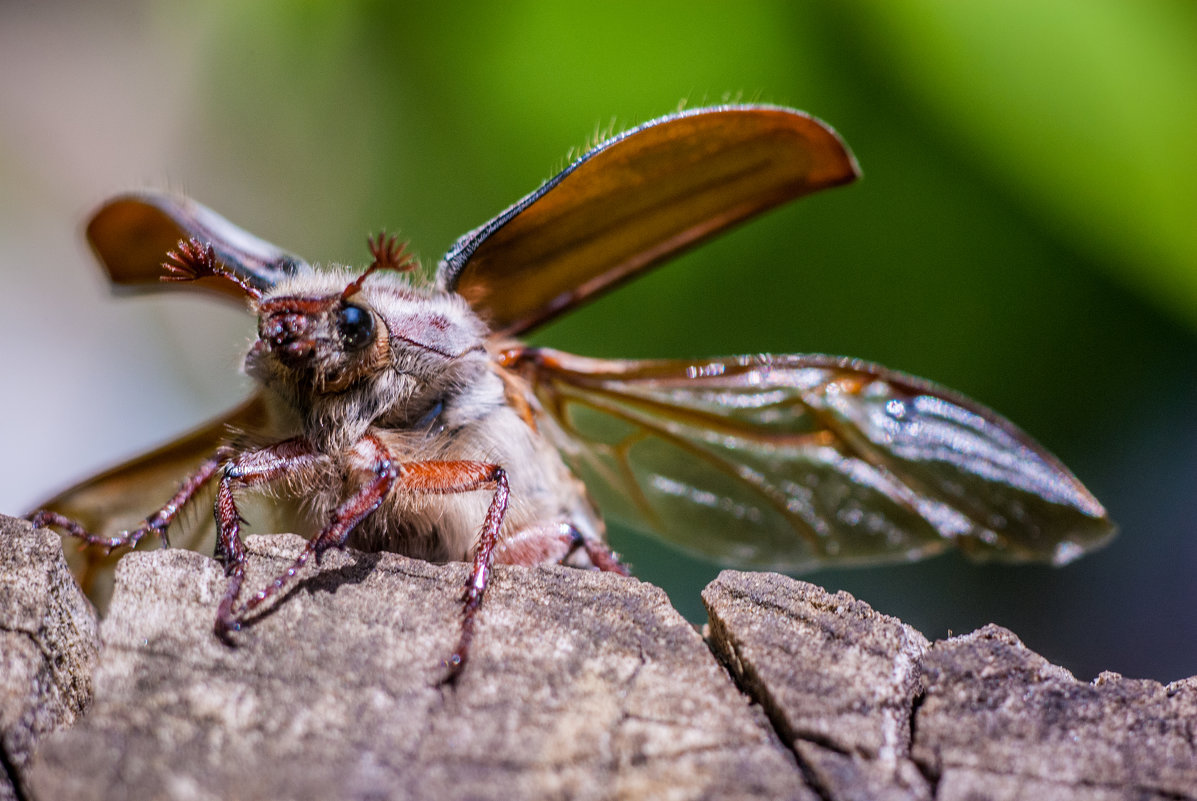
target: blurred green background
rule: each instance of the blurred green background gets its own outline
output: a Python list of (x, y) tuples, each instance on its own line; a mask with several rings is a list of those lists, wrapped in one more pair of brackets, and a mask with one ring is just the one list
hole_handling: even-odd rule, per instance
[[(426, 261), (555, 172), (600, 129), (628, 127), (679, 108), (731, 101), (778, 103), (806, 110), (834, 125), (858, 155), (865, 180), (774, 212), (538, 332), (535, 341), (594, 356), (655, 356), (814, 351), (863, 357), (952, 386), (1008, 416), (1062, 458), (1106, 505), (1123, 531), (1110, 547), (1065, 568), (974, 566), (953, 555), (918, 564), (816, 573), (805, 578), (851, 593), (936, 638), (997, 622), (1087, 680), (1103, 669), (1168, 681), (1197, 673), (1197, 9), (1189, 0), (769, 2), (548, 3), (220, 2), (0, 4), (0, 255), (6, 278), (0, 346), (6, 474), (0, 482), (0, 511), (17, 514), (69, 481), (175, 434), (237, 400), (246, 389), (234, 366), (252, 327), (246, 316), (193, 299), (109, 300), (78, 238), (87, 209), (112, 192), (146, 185), (186, 192), (256, 233), (312, 260), (364, 263), (367, 232), (398, 229)], [(618, 528), (611, 537), (642, 578), (664, 586), (684, 614), (702, 620), (698, 591), (718, 570)]]

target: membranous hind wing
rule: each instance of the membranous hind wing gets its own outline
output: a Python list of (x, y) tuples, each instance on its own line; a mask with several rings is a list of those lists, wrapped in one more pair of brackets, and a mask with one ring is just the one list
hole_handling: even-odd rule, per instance
[[(118, 196), (104, 203), (93, 215), (87, 227), (87, 238), (115, 288), (134, 292), (155, 291), (163, 288), (180, 287), (206, 289), (244, 305), (245, 291), (242, 285), (266, 292), (283, 278), (310, 269), (305, 261), (247, 232), (201, 204), (188, 198), (157, 192), (140, 192)], [(211, 276), (183, 283), (162, 281), (167, 254), (178, 249), (180, 242), (191, 239), (212, 247), (218, 262), (242, 284), (222, 276)]]
[(1106, 541), (1115, 531), (1102, 506), (1059, 461), (1001, 416), (939, 386), (859, 360), (812, 355), (730, 357), (705, 360), (617, 361), (586, 358), (545, 349), (526, 349), (508, 358), (508, 365), (529, 379), (552, 423), (546, 427), (605, 513), (706, 557), (747, 566), (800, 570), (822, 566), (916, 559), (955, 545), (972, 559), (1067, 561)]
[(651, 121), (595, 146), (552, 179), (489, 222), (459, 239), (438, 265), (439, 287), (463, 295), (499, 337), (516, 335), (586, 301), (691, 246), (757, 214), (812, 192), (850, 182), (858, 176), (858, 167), (849, 150), (829, 126), (799, 111), (769, 106), (728, 106), (690, 110)]

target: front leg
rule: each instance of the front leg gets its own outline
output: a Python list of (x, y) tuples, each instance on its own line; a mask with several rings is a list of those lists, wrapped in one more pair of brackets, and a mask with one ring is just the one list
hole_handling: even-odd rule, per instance
[(353, 528), (378, 507), (391, 490), (430, 494), (447, 494), (492, 489), (494, 493), (482, 525), (464, 598), (461, 633), (458, 644), (448, 661), (450, 672), (446, 680), (454, 680), (466, 663), (473, 634), (475, 617), (487, 585), (508, 503), (509, 491), (506, 473), (499, 465), (470, 461), (432, 461), (395, 464), (385, 446), (374, 435), (368, 435), (355, 446), (355, 454), (368, 469), (372, 477), (352, 496), (335, 510), (326, 528), (310, 541), (290, 567), (238, 609), (234, 605), (243, 571), (238, 571), (230, 588), (218, 627), (235, 628), (244, 617), (286, 587), (314, 554), (317, 558), (330, 547), (342, 547)]
[(238, 629), (246, 616), (287, 587), (307, 562), (332, 547), (343, 547), (351, 531), (367, 516), (377, 509), (391, 491), (444, 494), (490, 489), (494, 492), (481, 529), (465, 594), (459, 643), (449, 660), (449, 680), (455, 679), (466, 663), (476, 615), (485, 592), (508, 503), (509, 492), (506, 472), (496, 464), (468, 461), (433, 461), (396, 464), (386, 446), (375, 435), (367, 435), (353, 448), (357, 462), (371, 477), (348, 499), (335, 509), (327, 526), (309, 542), (291, 566), (241, 606), (236, 605), (244, 575), (245, 550), (239, 535), (239, 521), (230, 486), (235, 483), (247, 486), (272, 479), (314, 457), (306, 441), (294, 440), (244, 456), (229, 465), (217, 496), (217, 518), (221, 533), (219, 541), (226, 563), (229, 586), (218, 612), (217, 633), (227, 640), (228, 632)]
[(236, 506), (233, 487), (251, 487), (275, 480), (285, 475), (311, 467), (322, 455), (304, 438), (294, 438), (257, 450), (240, 453), (225, 465), (218, 489), (214, 511), (217, 528), (216, 556), (223, 562), (228, 583), (225, 594), (218, 608), (215, 633), (227, 643), (229, 631), (240, 629), (240, 622), (234, 609), (244, 577), (245, 549), (240, 535), (241, 517)]
[[(328, 525), (317, 535), (311, 539), (290, 567), (238, 608), (236, 604), (244, 572), (244, 549), (238, 535), (233, 537), (238, 552), (235, 573), (226, 565), (226, 572), (230, 578), (229, 588), (218, 611), (217, 632), (225, 639), (229, 631), (238, 629), (245, 617), (288, 585), (313, 555), (319, 560), (322, 553), (330, 547), (342, 547), (353, 528), (380, 505), (393, 486), (397, 473), (389, 450), (374, 435), (367, 435), (354, 447), (354, 453), (367, 467), (372, 476), (355, 494), (335, 509)], [(229, 525), (235, 536), (238, 517), (234, 507), (229, 512)], [(309, 451), (310, 457), (320, 455)]]

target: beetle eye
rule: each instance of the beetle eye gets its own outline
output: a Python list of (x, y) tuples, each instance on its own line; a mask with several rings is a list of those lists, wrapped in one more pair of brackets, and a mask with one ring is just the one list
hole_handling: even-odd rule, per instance
[(371, 341), (374, 329), (374, 323), (372, 315), (366, 310), (358, 306), (346, 304), (338, 311), (337, 327), (344, 346), (346, 350), (357, 350), (367, 345)]

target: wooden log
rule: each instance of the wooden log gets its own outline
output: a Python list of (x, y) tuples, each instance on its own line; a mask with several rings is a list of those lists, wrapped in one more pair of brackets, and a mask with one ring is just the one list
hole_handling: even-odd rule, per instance
[[(224, 587), (223, 572), (213, 559), (180, 549), (133, 553), (121, 561), (109, 615), (102, 624), (103, 656), (95, 678), (96, 698), (84, 721), (42, 748), (28, 781), (36, 799), (161, 798), (698, 798), (809, 798), (791, 754), (779, 744), (763, 715), (742, 696), (692, 627), (671, 607), (662, 591), (637, 580), (565, 569), (497, 569), (481, 614), (470, 661), (456, 685), (443, 686), (444, 660), (456, 645), (466, 565), (437, 566), (391, 554), (329, 553), (312, 577), (226, 646), (212, 634), (215, 611)], [(290, 563), (304, 544), (298, 536), (249, 537), (248, 587), (260, 587)]]
[(1105, 673), (1087, 684), (1026, 648), (1013, 633), (994, 625), (929, 645), (919, 633), (844, 593), (830, 594), (810, 584), (771, 574), (724, 571), (703, 593), (711, 619), (710, 642), (746, 693), (764, 707), (782, 739), (794, 749), (807, 777), (824, 798), (957, 799), (1197, 799), (1197, 677), (1166, 685)]
[(96, 614), (67, 569), (59, 536), (50, 531), (36, 530), (27, 522), (0, 516), (0, 801), (25, 797), (24, 776), (35, 749), (48, 734), (71, 724), (92, 700), (92, 677), (99, 651), (98, 622)]
[(708, 611), (710, 644), (746, 694), (762, 706), (784, 741), (794, 750), (812, 784), (827, 798), (930, 799), (931, 787), (910, 757), (912, 709), (921, 692), (921, 661), (931, 646), (923, 635), (895, 618), (879, 614), (845, 592), (830, 594), (818, 587), (775, 574), (724, 571), (703, 592)]
[[(299, 585), (225, 645), (211, 630), (225, 581), (216, 561), (184, 550), (133, 553), (122, 560), (94, 674), (94, 700), (81, 720), (60, 716), (56, 733), (32, 738), (32, 759), (11, 760), (21, 798), (613, 798), (958, 799), (1197, 798), (1197, 678), (1168, 685), (1107, 675), (1083, 683), (1024, 648), (1012, 634), (995, 627), (931, 644), (916, 630), (848, 596), (778, 575), (726, 571), (703, 592), (710, 616), (707, 643), (677, 613), (660, 590), (636, 580), (563, 568), (498, 568), (480, 614), (470, 662), (455, 686), (440, 683), (458, 631), (466, 565), (437, 566), (391, 554), (332, 552)], [(302, 539), (281, 535), (249, 538), (248, 589), (262, 586), (300, 552)], [(43, 551), (57, 539), (10, 520), (0, 526), (0, 566), (21, 562), (13, 553)], [(6, 684), (2, 709), (49, 704), (27, 688)], [(20, 612), (48, 607), (7, 603), (0, 593), (0, 629), (11, 631)], [(74, 660), (77, 686), (86, 686), (94, 663)], [(0, 719), (8, 743), (13, 717)]]

